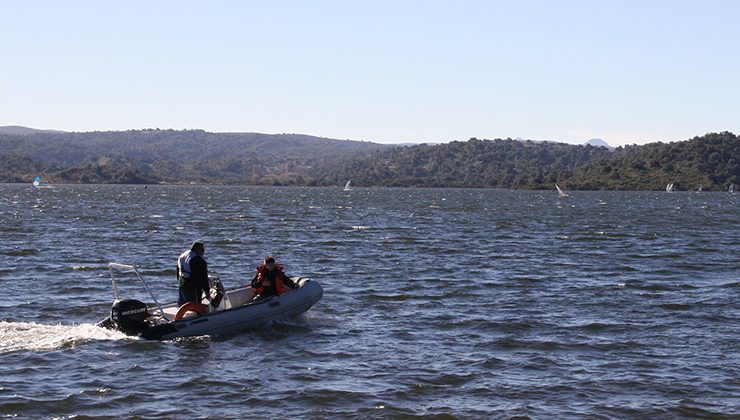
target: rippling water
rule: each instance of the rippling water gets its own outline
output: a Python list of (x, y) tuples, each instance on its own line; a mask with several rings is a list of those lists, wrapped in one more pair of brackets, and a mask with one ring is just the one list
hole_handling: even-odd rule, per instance
[[(24, 185), (0, 185), (0, 232), (4, 256), (0, 280), (0, 416), (27, 418), (73, 417), (206, 418), (278, 417), (282, 418), (515, 417), (740, 417), (740, 245), (738, 197), (720, 193), (576, 192), (563, 200), (553, 192), (433, 189), (360, 189), (145, 186), (63, 186), (36, 191)], [(324, 299), (299, 319), (228, 337), (152, 342), (134, 339), (93, 326), (108, 313), (113, 298), (106, 266), (109, 261), (138, 264), (161, 302), (176, 299), (174, 266), (177, 255), (196, 238), (205, 241), (210, 265), (229, 288), (246, 282), (263, 256), (274, 253), (290, 275), (308, 276), (324, 285)]]

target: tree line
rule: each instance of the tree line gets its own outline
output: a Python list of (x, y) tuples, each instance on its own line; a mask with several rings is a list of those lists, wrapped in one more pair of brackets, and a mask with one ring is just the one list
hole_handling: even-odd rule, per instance
[(709, 134), (681, 142), (626, 146), (613, 149), (548, 142), (521, 141), (508, 139), (487, 140), (471, 139), (465, 142), (457, 141), (440, 145), (421, 145), (377, 152), (368, 156), (357, 156), (332, 167), (317, 168), (316, 178), (339, 184), (344, 179), (352, 179), (354, 184), (369, 186), (430, 187), (470, 187), (524, 189), (552, 189), (555, 182), (564, 188), (578, 190), (660, 190), (672, 181), (678, 190), (725, 190), (730, 183), (737, 183), (740, 178), (740, 137), (728, 132)]
[(211, 133), (200, 130), (134, 130), (126, 131), (81, 133), (43, 132), (20, 135), (0, 133), (0, 182), (29, 182), (39, 174), (48, 182), (83, 183), (187, 183), (319, 186), (342, 185), (350, 178), (355, 186), (551, 189), (555, 182), (568, 190), (658, 190), (671, 181), (680, 190), (725, 190), (728, 184), (740, 181), (740, 139), (731, 132), (711, 133), (685, 141), (626, 146), (613, 149), (583, 145), (503, 139), (488, 140), (475, 138), (436, 145), (427, 144), (400, 146), (357, 141), (329, 139), (295, 134)]

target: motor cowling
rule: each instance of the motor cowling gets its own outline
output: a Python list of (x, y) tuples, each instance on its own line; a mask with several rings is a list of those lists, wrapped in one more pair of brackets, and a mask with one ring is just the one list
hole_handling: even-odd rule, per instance
[(114, 302), (111, 308), (111, 314), (110, 318), (119, 330), (128, 335), (140, 335), (146, 327), (146, 320), (149, 316), (147, 307), (145, 303), (134, 299), (125, 299)]

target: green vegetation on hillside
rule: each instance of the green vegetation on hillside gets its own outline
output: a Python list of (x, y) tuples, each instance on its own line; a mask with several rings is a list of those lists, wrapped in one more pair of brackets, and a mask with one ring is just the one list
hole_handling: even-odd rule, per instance
[(474, 138), (465, 142), (455, 141), (447, 144), (413, 146), (379, 152), (369, 156), (357, 157), (335, 168), (325, 168), (317, 175), (320, 179), (336, 177), (335, 182), (350, 178), (358, 185), (436, 187), (546, 188), (552, 188), (552, 183), (570, 177), (574, 170), (598, 158), (608, 157), (610, 149), (587, 146), (578, 146), (561, 143), (538, 143), (530, 141), (502, 140), (479, 140)]
[(55, 182), (109, 183), (211, 183), (281, 185), (302, 183), (302, 175), (314, 166), (335, 162), (340, 159), (389, 147), (368, 142), (338, 140), (294, 134), (224, 133), (211, 133), (200, 130), (161, 130), (157, 129), (82, 133), (38, 132), (24, 135), (0, 134), (0, 159), (6, 162), (18, 162), (11, 167), (7, 166), (0, 169), (0, 182), (25, 182), (37, 175), (42, 175), (46, 181)]
[(695, 190), (701, 187), (705, 190), (725, 190), (729, 184), (740, 182), (740, 137), (728, 132), (712, 133), (683, 142), (665, 143), (655, 143), (639, 146), (629, 146), (614, 150), (610, 156), (595, 161), (588, 165), (578, 169), (568, 181), (572, 189), (614, 189), (623, 190), (662, 189), (670, 182), (674, 182), (677, 190)]
[(600, 147), (573, 145), (560, 143), (505, 140), (472, 140), (432, 146), (422, 145), (377, 152), (372, 155), (357, 157), (336, 167), (321, 169), (316, 176), (320, 179), (331, 179), (336, 185), (343, 179), (352, 179), (355, 185), (380, 186), (456, 187), (480, 187), (526, 189), (551, 189), (556, 182), (565, 189), (606, 190), (660, 190), (673, 181), (679, 190), (693, 190), (701, 186), (704, 190), (724, 190), (729, 183), (738, 181), (740, 177), (740, 138), (729, 132), (708, 134), (688, 141), (622, 147), (612, 150)]
[(680, 142), (628, 146), (614, 149), (549, 142), (518, 141), (509, 139), (456, 141), (438, 145), (391, 146), (359, 141), (338, 140), (291, 134), (270, 135), (253, 133), (211, 133), (200, 130), (137, 130), (118, 132), (65, 133), (61, 132), (32, 132), (24, 134), (0, 134), (0, 182), (30, 182), (38, 174), (47, 182), (117, 183), (191, 183), (270, 185), (342, 185), (349, 179), (357, 186), (436, 187), (469, 187), (531, 189), (551, 189), (556, 182), (565, 189), (658, 190), (673, 181), (679, 190), (725, 190), (728, 184), (740, 181), (740, 137), (728, 132), (714, 133)]

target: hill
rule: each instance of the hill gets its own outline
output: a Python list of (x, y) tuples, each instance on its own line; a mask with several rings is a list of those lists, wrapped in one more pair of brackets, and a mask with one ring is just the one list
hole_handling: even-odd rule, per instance
[(356, 186), (474, 187), (524, 189), (551, 189), (556, 182), (565, 189), (610, 190), (662, 190), (668, 182), (674, 182), (678, 190), (692, 190), (701, 186), (705, 190), (725, 190), (728, 184), (740, 180), (740, 157), (736, 154), (740, 147), (740, 138), (729, 132), (712, 133), (683, 142), (656, 143), (640, 146), (621, 147), (614, 149), (547, 142), (519, 141), (510, 139), (482, 140), (473, 138), (466, 142), (453, 142), (436, 146), (422, 145), (375, 152), (368, 156), (359, 156), (330, 168), (322, 168), (313, 176), (335, 183), (351, 178)]
[(40, 133), (61, 133), (61, 131), (55, 130), (44, 130), (36, 129), (20, 126), (13, 125), (11, 126), (0, 126), (0, 134), (17, 135), (26, 135)]
[(547, 188), (553, 181), (561, 178), (580, 165), (584, 165), (596, 158), (609, 155), (608, 149), (577, 146), (562, 143), (522, 141), (508, 139), (484, 140), (474, 138), (464, 142), (456, 141), (440, 145), (421, 145), (377, 152), (370, 156), (357, 157), (334, 168), (323, 168), (326, 172), (316, 174), (318, 178), (334, 178), (335, 182), (351, 178), (355, 185), (435, 187), (537, 188)]
[(161, 130), (160, 129), (77, 133), (49, 132), (33, 132), (21, 135), (0, 134), (0, 158), (13, 164), (0, 171), (0, 182), (24, 182), (38, 174), (43, 174), (45, 179), (52, 182), (119, 183), (184, 183), (188, 182), (209, 183), (293, 184), (301, 182), (301, 174), (316, 165), (329, 164), (359, 153), (366, 153), (390, 147), (369, 142), (330, 139), (297, 134), (212, 133), (201, 130)]
[(611, 148), (550, 142), (521, 141), (509, 139), (454, 141), (449, 143), (394, 146), (368, 142), (330, 139), (297, 134), (212, 133), (201, 130), (157, 130), (74, 133), (33, 131), (22, 134), (0, 134), (0, 182), (30, 182), (38, 174), (47, 182), (117, 183), (193, 183), (269, 185), (343, 185), (349, 179), (357, 186), (440, 187), (467, 187), (533, 189), (551, 189), (555, 182), (567, 189), (661, 190), (669, 182), (675, 182), (677, 189), (725, 190), (729, 183), (740, 181), (739, 137), (729, 132), (712, 133), (686, 141)]
[(574, 189), (607, 189), (630, 190), (643, 189), (662, 190), (670, 182), (675, 183), (675, 189), (689, 191), (699, 189), (721, 191), (726, 190), (728, 185), (740, 182), (740, 137), (728, 132), (711, 133), (682, 142), (663, 143), (659, 142), (639, 146), (635, 145), (617, 148), (607, 157), (598, 159), (588, 165), (578, 168), (567, 181), (567, 187)]

